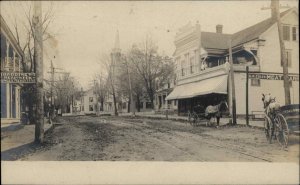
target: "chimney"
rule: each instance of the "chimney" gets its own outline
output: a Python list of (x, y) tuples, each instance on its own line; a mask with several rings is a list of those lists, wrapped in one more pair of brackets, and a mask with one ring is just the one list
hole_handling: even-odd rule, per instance
[(223, 25), (218, 24), (217, 26), (216, 24), (216, 33), (218, 33), (222, 34)]
[(272, 20), (276, 20), (277, 18), (276, 10), (277, 12), (278, 10), (279, 6), (278, 8), (279, 3), (278, 3), (274, 0), (271, 1), (271, 7), (270, 5), (271, 9), (271, 16)]

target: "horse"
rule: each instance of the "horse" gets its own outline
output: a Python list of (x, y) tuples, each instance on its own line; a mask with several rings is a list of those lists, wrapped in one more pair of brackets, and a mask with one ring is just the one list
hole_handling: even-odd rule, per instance
[(210, 105), (206, 107), (205, 112), (205, 118), (209, 120), (206, 124), (206, 126), (210, 125), (211, 124), (210, 120), (212, 119), (210, 118), (216, 118), (217, 120), (217, 126), (219, 126), (219, 122), (221, 117), (222, 117), (222, 111), (224, 111), (228, 109), (228, 105), (226, 101), (222, 101), (218, 104), (213, 106), (214, 105)]

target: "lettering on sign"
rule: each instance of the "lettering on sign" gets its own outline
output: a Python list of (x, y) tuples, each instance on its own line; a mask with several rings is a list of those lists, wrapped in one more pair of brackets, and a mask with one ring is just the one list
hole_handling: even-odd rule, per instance
[(1, 72), (1, 82), (4, 83), (2, 82), (13, 83), (36, 83), (36, 80), (35, 73), (9, 73)]
[[(273, 80), (283, 80), (283, 75), (281, 74), (274, 74), (258, 73), (249, 73), (249, 79), (258, 79)], [(299, 81), (299, 75), (289, 75), (289, 80), (292, 81)]]

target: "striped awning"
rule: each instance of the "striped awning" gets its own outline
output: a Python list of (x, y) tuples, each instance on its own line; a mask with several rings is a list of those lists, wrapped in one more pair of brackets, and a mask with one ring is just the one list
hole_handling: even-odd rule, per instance
[(221, 75), (223, 76), (219, 76), (211, 78), (196, 82), (180, 85), (175, 87), (173, 91), (166, 97), (166, 100), (182, 99), (195, 97), (197, 96), (209, 94), (213, 93), (222, 94), (227, 94), (227, 85), (228, 75)]

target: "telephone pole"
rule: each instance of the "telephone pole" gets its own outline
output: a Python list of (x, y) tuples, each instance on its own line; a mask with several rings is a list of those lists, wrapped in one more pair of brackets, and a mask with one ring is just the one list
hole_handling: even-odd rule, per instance
[(50, 107), (51, 105), (50, 109), (49, 122), (52, 123), (53, 116), (54, 110), (53, 94), (54, 78), (54, 68), (52, 60), (51, 61), (51, 82), (50, 87), (51, 85), (50, 90), (50, 98), (51, 102)]
[(282, 64), (283, 70), (283, 77), (284, 87), (285, 99), (285, 103), (286, 105), (291, 104), (290, 89), (289, 79), (288, 74), (288, 68), (287, 59), (283, 37), (282, 23), (281, 22), (279, 9), (282, 8), (289, 8), (289, 6), (280, 6), (279, 4), (279, 0), (272, 0), (271, 2), (271, 6), (268, 8), (262, 8), (262, 10), (271, 9), (272, 17), (272, 19), (276, 20), (277, 24), (279, 37), (280, 49), (280, 59)]
[(234, 73), (233, 64), (232, 55), (232, 51), (231, 38), (229, 41), (229, 56), (230, 72), (231, 88), (232, 104), (232, 124), (235, 125), (237, 124), (236, 119), (236, 101), (235, 90)]
[(41, 1), (34, 1), (33, 3), (34, 9), (34, 13), (32, 23), (33, 21), (34, 41), (34, 60), (36, 68), (36, 72), (35, 70), (36, 76), (36, 111), (35, 134), (35, 142), (42, 143), (43, 143), (44, 137), (44, 112), (43, 97), (44, 93), (43, 86), (43, 48), (42, 27), (42, 8)]

